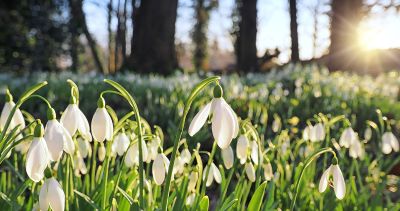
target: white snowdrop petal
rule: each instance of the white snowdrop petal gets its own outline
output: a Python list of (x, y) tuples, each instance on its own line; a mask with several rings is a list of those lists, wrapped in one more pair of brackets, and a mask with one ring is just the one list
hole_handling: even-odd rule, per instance
[(264, 166), (264, 176), (267, 181), (270, 181), (273, 177), (274, 176), (273, 173), (272, 167), (270, 163), (266, 163)]
[(63, 211), (65, 206), (65, 195), (60, 185), (54, 178), (51, 178), (47, 180), (49, 180), (48, 187), (48, 193), (47, 198), (53, 211)]
[(236, 138), (238, 134), (239, 130), (239, 125), (236, 113), (233, 110), (229, 104), (228, 105), (224, 99), (222, 99), (224, 103), (224, 104), (232, 116), (234, 121), (233, 123), (234, 127), (233, 137), (231, 138)]
[(325, 191), (328, 185), (329, 175), (330, 177), (331, 171), (332, 166), (329, 166), (331, 167), (327, 167), (329, 168), (325, 170), (321, 177), (319, 184), (319, 192), (321, 193)]
[(98, 157), (99, 161), (102, 161), (100, 162), (104, 161), (106, 153), (106, 150), (104, 145), (102, 143), (98, 149)]
[(192, 191), (195, 190), (196, 185), (198, 178), (198, 173), (196, 172), (191, 172), (189, 176), (188, 191)]
[(346, 188), (344, 179), (341, 171), (338, 165), (332, 165), (332, 171), (334, 187), (335, 194), (337, 198), (341, 200), (342, 199), (344, 198), (346, 192)]
[(86, 117), (80, 109), (76, 105), (76, 110), (77, 116), (79, 120), (78, 125), (78, 129), (79, 131), (86, 140), (91, 141), (92, 139), (92, 137), (90, 133), (90, 127), (88, 121)]
[(259, 158), (258, 153), (259, 152), (258, 145), (256, 141), (251, 141), (251, 158), (254, 164), (257, 165), (258, 165)]
[(190, 124), (188, 131), (189, 135), (192, 136), (196, 134), (206, 122), (208, 117), (210, 113), (211, 107), (211, 102), (210, 102), (199, 111), (195, 116)]
[(184, 163), (188, 164), (189, 163), (191, 158), (191, 154), (189, 150), (186, 148), (181, 152), (182, 161), (183, 159)]
[(221, 173), (220, 172), (217, 166), (213, 163), (212, 162), (211, 167), (213, 169), (212, 173), (213, 171), (213, 175), (215, 180), (219, 185), (221, 183), (222, 179)]
[(246, 163), (245, 167), (245, 171), (248, 178), (251, 182), (255, 182), (255, 171), (254, 167), (251, 163), (247, 162), (249, 163)]
[(234, 129), (234, 121), (232, 116), (229, 112), (226, 107), (224, 107), (222, 101), (221, 103), (221, 99), (214, 99), (215, 103), (215, 110), (213, 114), (212, 121), (212, 130), (213, 136), (218, 145), (221, 149), (223, 149), (229, 146), (230, 142), (232, 141)]
[(76, 117), (77, 116), (76, 113), (77, 105), (75, 104), (69, 104), (65, 110), (62, 114), (60, 121), (62, 125), (66, 128), (70, 135), (72, 136), (76, 133), (78, 126), (77, 120)]
[(49, 156), (51, 161), (55, 161), (59, 159), (62, 154), (64, 147), (64, 137), (62, 129), (58, 127), (57, 122), (57, 120), (49, 120), (46, 125), (44, 133), (44, 138), (46, 142), (50, 156)]
[(26, 171), (29, 177), (35, 182), (39, 182), (44, 176), (44, 171), (47, 166), (48, 166), (49, 162), (49, 153), (44, 139), (42, 138), (34, 138), (28, 151), (26, 161)]
[[(107, 112), (105, 108), (97, 108), (94, 114), (92, 119), (91, 126), (92, 134), (94, 139), (99, 142), (103, 142), (106, 138), (107, 133), (108, 129), (107, 127), (109, 126), (107, 122)], [(83, 121), (81, 121), (81, 126), (83, 126)]]
[(73, 141), (71, 136), (68, 131), (67, 131), (65, 127), (61, 126), (63, 125), (57, 122), (58, 123), (58, 127), (62, 130), (64, 143), (64, 147), (63, 148), (65, 152), (71, 155), (75, 152), (75, 146), (74, 141)]
[(399, 150), (399, 144), (398, 140), (394, 135), (393, 133), (389, 133), (391, 134), (390, 143), (393, 150), (393, 151), (398, 152)]
[(47, 179), (43, 184), (40, 190), (39, 195), (39, 204), (40, 210), (48, 210), (49, 206), (48, 193), (48, 185), (49, 181)]
[(384, 154), (388, 154), (391, 153), (392, 149), (390, 138), (389, 136), (384, 136), (387, 134), (384, 134), (382, 138), (382, 151)]
[(234, 156), (233, 151), (231, 146), (229, 146), (225, 149), (222, 149), (221, 151), (224, 164), (224, 166), (227, 168), (225, 169), (229, 169), (233, 166), (234, 160)]
[(244, 135), (241, 135), (238, 140), (236, 147), (236, 149), (237, 157), (241, 160), (246, 160), (247, 156), (247, 152), (249, 145), (249, 143), (247, 139)]
[(163, 182), (165, 178), (165, 168), (164, 159), (162, 155), (160, 154), (159, 153), (153, 163), (152, 170), (154, 180), (157, 185), (161, 185)]

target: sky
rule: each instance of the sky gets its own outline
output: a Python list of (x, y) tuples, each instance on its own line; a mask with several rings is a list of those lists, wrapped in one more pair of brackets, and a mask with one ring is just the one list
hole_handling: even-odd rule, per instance
[[(282, 63), (288, 61), (290, 57), (290, 19), (288, 9), (288, 1), (284, 0), (258, 0), (258, 24), (257, 43), (258, 55), (263, 55), (266, 49), (272, 49), (279, 48), (281, 52), (279, 59)], [(321, 56), (326, 52), (329, 46), (329, 18), (326, 14), (330, 8), (328, 4), (329, 0), (298, 0), (298, 24), (300, 55), (301, 59), (309, 59), (315, 56)], [(370, 16), (361, 23), (360, 42), (368, 48), (387, 48), (400, 47), (400, 15), (394, 10), (383, 11), (382, 9), (373, 7)], [(232, 25), (231, 14), (234, 6), (235, 0), (219, 0), (219, 6), (211, 14), (210, 18), (208, 35), (209, 41), (217, 40), (219, 44), (220, 49), (232, 51), (233, 47), (230, 31)], [(101, 45), (105, 47), (107, 44), (107, 0), (87, 0), (84, 5), (84, 9), (86, 16), (89, 29)], [(193, 0), (179, 0), (178, 13), (176, 24), (176, 32), (175, 37), (178, 42), (190, 43), (190, 33), (194, 20)], [(314, 13), (314, 9), (317, 4), (320, 4), (320, 11), (318, 11), (316, 49), (313, 48), (313, 38), (315, 18)], [(112, 22), (112, 28), (117, 27), (115, 18)], [(130, 26), (128, 28), (128, 37), (131, 36)], [(114, 0), (115, 6), (118, 2)], [(131, 24), (129, 20), (128, 26)]]

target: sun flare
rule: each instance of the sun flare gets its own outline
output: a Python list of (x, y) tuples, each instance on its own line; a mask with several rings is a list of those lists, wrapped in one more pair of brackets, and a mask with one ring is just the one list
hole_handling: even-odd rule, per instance
[(379, 25), (375, 24), (371, 24), (367, 23), (361, 24), (358, 34), (358, 41), (361, 48), (365, 50), (386, 49), (400, 47), (400, 29), (397, 27), (391, 25), (393, 24), (383, 24)]

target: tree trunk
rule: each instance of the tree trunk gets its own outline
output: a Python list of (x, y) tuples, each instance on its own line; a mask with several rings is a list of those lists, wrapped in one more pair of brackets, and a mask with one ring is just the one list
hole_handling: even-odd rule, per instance
[(141, 2), (135, 17), (133, 34), (132, 51), (131, 56), (126, 64), (133, 68), (139, 72), (157, 72), (165, 75), (173, 73), (178, 66), (175, 49), (175, 23), (177, 15), (177, 6), (178, 0), (165, 0), (161, 1), (157, 0), (146, 0)]
[(329, 51), (330, 51), (328, 66), (331, 71), (339, 70), (354, 69), (356, 65), (354, 61), (359, 61), (359, 54), (357, 49), (358, 45), (357, 40), (357, 32), (359, 24), (363, 15), (362, 8), (363, 4), (362, 0), (332, 0), (331, 7), (332, 7), (331, 26), (331, 43)]
[(122, 18), (121, 31), (121, 35), (122, 59), (122, 65), (125, 62), (127, 54), (126, 47), (126, 32), (127, 24), (126, 26), (127, 20), (127, 6), (128, 0), (124, 0), (124, 5)]
[(69, 22), (70, 42), (70, 54), (72, 63), (70, 69), (74, 72), (78, 72), (79, 68), (78, 52), (79, 44), (79, 33), (77, 29), (78, 27), (75, 20), (73, 14), (72, 16), (72, 11), (71, 9), (70, 14), (71, 14)]
[(298, 62), (299, 60), (299, 51), (298, 32), (297, 13), (297, 4), (296, 0), (289, 0), (290, 14), (290, 21), (291, 41), (291, 60), (294, 62)]
[(113, 0), (110, 0), (109, 4), (107, 5), (108, 11), (107, 27), (108, 35), (108, 72), (110, 73), (112, 72), (114, 68), (113, 67), (113, 57), (112, 40), (112, 33), (111, 24), (113, 8)]
[(257, 33), (257, 0), (240, 0), (237, 2), (238, 4), (239, 21), (238, 25), (239, 29), (236, 35), (236, 40), (235, 47), (237, 63), (239, 70), (245, 72), (258, 70), (257, 57), (256, 39)]
[(71, 14), (75, 16), (74, 18), (77, 22), (78, 27), (81, 29), (86, 38), (96, 65), (98, 70), (99, 71), (104, 73), (104, 69), (100, 60), (97, 50), (97, 46), (96, 42), (92, 37), (89, 31), (86, 23), (86, 19), (83, 10), (83, 0), (69, 0), (69, 2), (71, 9), (72, 13)]
[(117, 20), (117, 29), (115, 39), (115, 51), (114, 55), (115, 61), (115, 70), (117, 70), (120, 64), (118, 63), (120, 63), (119, 59), (120, 55), (121, 43), (121, 19), (120, 6), (121, 0), (118, 0), (117, 9), (116, 8)]

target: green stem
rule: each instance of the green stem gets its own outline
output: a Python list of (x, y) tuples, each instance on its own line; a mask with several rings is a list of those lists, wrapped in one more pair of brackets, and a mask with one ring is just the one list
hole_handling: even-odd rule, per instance
[(103, 81), (114, 87), (120, 94), (123, 98), (125, 98), (130, 105), (135, 114), (135, 118), (137, 122), (138, 126), (138, 133), (139, 161), (139, 194), (140, 206), (143, 210), (144, 206), (144, 189), (143, 162), (142, 142), (143, 138), (141, 119), (138, 107), (135, 101), (128, 91), (119, 84), (117, 82), (107, 79)]
[(98, 142), (96, 141), (94, 141), (94, 147), (93, 145), (91, 164), (92, 164), (91, 167), (91, 191), (93, 191), (96, 187), (96, 167), (95, 169), (97, 160), (96, 159), (98, 147)]
[(178, 147), (178, 144), (182, 136), (186, 120), (186, 118), (189, 112), (192, 103), (196, 97), (205, 87), (214, 82), (216, 82), (220, 80), (220, 76), (215, 76), (207, 78), (194, 87), (188, 99), (184, 109), (183, 115), (180, 122), (179, 127), (179, 132), (176, 137), (175, 139), (169, 166), (167, 176), (165, 183), (165, 187), (162, 194), (162, 210), (165, 211), (167, 210), (167, 208), (169, 193), (170, 186), (172, 175), (173, 168), (175, 160)]
[(223, 203), (226, 196), (227, 191), (229, 187), (229, 185), (233, 176), (233, 174), (236, 170), (236, 166), (238, 165), (237, 159), (234, 163), (233, 167), (232, 168), (229, 173), (228, 177), (225, 183), (225, 187), (224, 185), (223, 190), (220, 196), (219, 201), (217, 207), (216, 211), (217, 209), (218, 211), (221, 207), (222, 203)]
[(301, 180), (307, 167), (316, 159), (321, 155), (325, 153), (332, 153), (336, 158), (336, 153), (334, 152), (332, 148), (328, 147), (329, 148), (324, 148), (316, 152), (310, 156), (306, 159), (305, 164), (302, 169), (299, 177), (296, 183), (295, 192), (295, 193), (294, 197), (292, 201), (290, 210), (293, 211), (299, 191), (300, 185)]
[(103, 180), (103, 197), (102, 204), (102, 208), (104, 211), (108, 203), (107, 202), (107, 193), (108, 179), (109, 167), (110, 157), (111, 143), (112, 143), (111, 141), (107, 141), (106, 154), (105, 170)]

